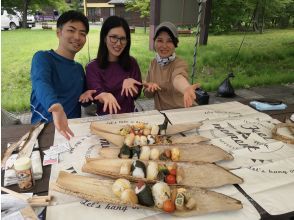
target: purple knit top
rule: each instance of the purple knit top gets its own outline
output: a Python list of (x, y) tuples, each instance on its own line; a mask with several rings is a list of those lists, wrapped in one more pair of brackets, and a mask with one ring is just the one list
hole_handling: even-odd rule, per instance
[[(132, 78), (140, 82), (142, 82), (140, 69), (135, 59), (131, 57), (131, 67), (129, 71), (125, 71), (117, 62), (110, 62), (106, 69), (101, 69), (98, 65), (96, 59), (92, 60), (91, 62), (87, 64), (86, 69), (86, 74), (87, 88), (91, 90), (94, 89), (96, 90), (94, 97), (98, 95), (103, 92), (113, 93), (112, 94), (116, 99), (121, 108), (117, 113), (125, 113), (134, 112), (134, 100), (139, 97), (143, 86), (137, 86), (138, 90), (138, 94), (132, 98), (130, 95), (126, 98), (125, 93), (122, 97), (121, 94), (122, 86), (124, 79)], [(106, 112), (103, 112), (103, 103), (97, 102), (97, 114), (102, 115), (109, 114), (109, 110), (107, 108)]]

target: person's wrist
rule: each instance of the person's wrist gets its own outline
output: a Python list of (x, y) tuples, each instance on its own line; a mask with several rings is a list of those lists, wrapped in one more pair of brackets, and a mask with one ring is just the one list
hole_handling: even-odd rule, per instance
[(58, 112), (63, 111), (63, 108), (61, 104), (59, 103), (53, 103), (55, 104), (51, 105), (49, 109), (48, 110), (48, 111), (53, 113), (54, 112)]
[(102, 98), (106, 97), (108, 93), (107, 92), (103, 92), (98, 95), (98, 96)]
[(184, 93), (191, 92), (192, 88), (193, 87), (189, 85), (184, 88), (183, 89)]
[(97, 97), (98, 101), (102, 103), (104, 103), (105, 99), (106, 98), (107, 98), (108, 93), (107, 92), (104, 92), (100, 93)]

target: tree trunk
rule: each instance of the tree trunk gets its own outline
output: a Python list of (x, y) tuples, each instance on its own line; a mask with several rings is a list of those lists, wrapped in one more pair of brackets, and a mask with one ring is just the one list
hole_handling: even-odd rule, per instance
[(254, 32), (257, 32), (259, 29), (258, 24), (260, 9), (259, 11), (260, 5), (260, 0), (257, 0), (256, 3), (256, 5), (253, 13), (252, 26)]
[(264, 27), (265, 13), (266, 0), (264, 0), (262, 6), (262, 18), (260, 30), (260, 34), (264, 33), (263, 32)]
[(144, 17), (144, 33), (146, 34), (147, 30), (147, 26), (146, 28), (147, 24), (146, 17)]
[(27, 12), (30, 1), (31, 0), (23, 0), (23, 6), (22, 21), (22, 26), (23, 28), (27, 28)]
[(209, 25), (211, 17), (212, 1), (213, 0), (208, 0), (204, 3), (201, 4), (204, 4), (204, 12), (202, 14), (201, 21), (200, 25), (201, 25), (200, 33), (200, 37), (199, 41), (200, 45), (207, 45), (208, 37), (208, 33)]

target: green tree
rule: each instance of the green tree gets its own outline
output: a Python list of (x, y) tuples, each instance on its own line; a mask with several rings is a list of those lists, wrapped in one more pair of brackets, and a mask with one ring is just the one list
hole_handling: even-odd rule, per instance
[(268, 26), (272, 27), (276, 27), (283, 28), (288, 27), (290, 22), (294, 17), (294, 0), (266, 0), (265, 13), (265, 21)]
[[(294, 0), (256, 0), (256, 5), (254, 10), (252, 19), (253, 21), (253, 30), (262, 33), (265, 24), (266, 22), (269, 27), (276, 27), (278, 22), (278, 27), (285, 27), (289, 26), (289, 24), (291, 16), (291, 11), (288, 12), (287, 10), (292, 7), (293, 9), (294, 4)], [(292, 16), (293, 18), (293, 14), (292, 12)]]
[(72, 10), (81, 11), (82, 11), (81, 4), (81, 0), (72, 0), (71, 3), (70, 7)]
[(125, 4), (126, 10), (129, 11), (135, 11), (140, 13), (140, 17), (144, 19), (144, 31), (146, 34), (146, 30), (147, 18), (150, 17), (150, 0), (127, 0)]
[(293, 22), (294, 8), (294, 0), (233, 0), (235, 1), (227, 0), (223, 0), (221, 1), (213, 1), (212, 6), (212, 13), (211, 26), (210, 30), (216, 33), (222, 33), (235, 30), (239, 31), (241, 30), (248, 29), (248, 25), (252, 25), (252, 29), (257, 32), (262, 33), (264, 27), (268, 28), (275, 27), (287, 27)]
[(36, 9), (41, 9), (46, 6), (51, 6), (61, 11), (67, 10), (68, 8), (64, 0), (2, 0), (1, 3), (2, 7), (5, 8), (9, 9), (10, 8), (14, 8), (19, 11), (22, 15), (22, 27), (25, 28), (27, 27), (27, 14), (29, 9), (33, 11), (38, 10)]

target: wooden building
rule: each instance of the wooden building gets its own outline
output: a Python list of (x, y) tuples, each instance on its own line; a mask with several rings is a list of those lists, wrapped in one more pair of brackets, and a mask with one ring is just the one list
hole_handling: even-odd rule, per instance
[[(130, 11), (126, 11), (125, 6), (125, 4), (126, 0), (84, 0), (84, 14), (88, 17), (89, 21), (94, 22), (102, 22), (108, 17), (112, 15), (116, 15), (122, 17), (126, 19), (130, 26), (144, 26), (144, 19), (140, 18), (140, 13), (138, 12)], [(148, 26), (149, 24), (149, 20), (148, 18), (146, 22)]]

